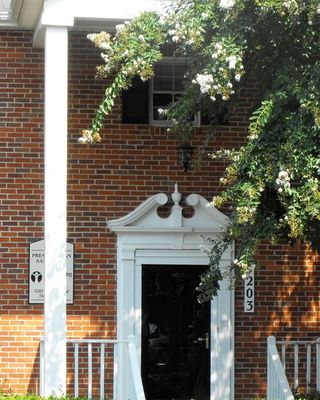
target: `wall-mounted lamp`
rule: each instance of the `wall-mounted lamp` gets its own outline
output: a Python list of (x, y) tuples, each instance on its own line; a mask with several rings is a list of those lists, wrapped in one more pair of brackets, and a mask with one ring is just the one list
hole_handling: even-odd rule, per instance
[(192, 158), (194, 147), (189, 144), (186, 143), (179, 146), (178, 147), (178, 156), (179, 164), (183, 167), (185, 172), (191, 167), (192, 162)]

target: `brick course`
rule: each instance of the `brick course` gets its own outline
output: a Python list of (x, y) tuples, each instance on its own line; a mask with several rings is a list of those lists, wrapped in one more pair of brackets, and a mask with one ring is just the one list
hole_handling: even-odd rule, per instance
[[(210, 199), (221, 190), (218, 182), (225, 168), (221, 162), (204, 160), (200, 166), (185, 173), (177, 163), (177, 141), (163, 128), (121, 123), (121, 101), (117, 103), (105, 126), (102, 143), (90, 146), (78, 145), (77, 139), (81, 130), (88, 127), (95, 108), (102, 96), (104, 82), (94, 79), (95, 67), (99, 61), (98, 53), (82, 33), (71, 33), (70, 37), (69, 98), (68, 219), (68, 240), (75, 244), (75, 281), (74, 304), (67, 307), (68, 319), (68, 337), (81, 338), (114, 338), (116, 333), (116, 237), (106, 229), (106, 220), (118, 218), (131, 211), (149, 196), (159, 192), (171, 193), (175, 182), (179, 183), (179, 190), (184, 196), (194, 192)], [(0, 388), (10, 388), (18, 392), (36, 392), (39, 387), (39, 340), (43, 332), (42, 305), (28, 304), (29, 243), (43, 238), (44, 168), (43, 152), (44, 50), (32, 48), (32, 34), (28, 32), (0, 31), (0, 208), (1, 214), (0, 265), (1, 283), (0, 304)], [(235, 399), (251, 399), (265, 394), (266, 368), (266, 339), (271, 333), (280, 338), (312, 338), (319, 335), (319, 297), (317, 288), (320, 278), (317, 258), (302, 246), (292, 247), (265, 243), (260, 246), (259, 257), (260, 268), (256, 275), (255, 314), (243, 313), (243, 286), (236, 289), (235, 332)], [(247, 88), (242, 92), (228, 126), (218, 127), (213, 139), (208, 143), (208, 151), (224, 147), (233, 148), (244, 142), (247, 134), (248, 114), (254, 103), (255, 88), (253, 83), (248, 82)], [(205, 138), (205, 129), (198, 129), (197, 136), (193, 143), (198, 149)], [(73, 382), (73, 377), (68, 376), (69, 390)], [(109, 390), (113, 379), (108, 377)]]

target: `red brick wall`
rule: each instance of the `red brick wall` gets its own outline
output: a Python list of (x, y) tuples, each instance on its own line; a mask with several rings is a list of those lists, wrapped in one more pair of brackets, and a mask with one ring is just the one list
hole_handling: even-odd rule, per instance
[(28, 305), (28, 245), (33, 239), (43, 237), (43, 191), (44, 187), (43, 172), (43, 51), (33, 49), (31, 45), (32, 35), (28, 33), (0, 32), (0, 39), (0, 155), (0, 205), (1, 221), (0, 244), (0, 271), (1, 275), (0, 310), (0, 387), (10, 387), (19, 391), (35, 390), (38, 371), (34, 361), (38, 350), (38, 340), (42, 333), (42, 307)]
[[(236, 293), (235, 349), (236, 357), (235, 373), (236, 377), (236, 399), (250, 399), (261, 393), (266, 393), (266, 369), (267, 337), (272, 334), (279, 340), (314, 339), (319, 337), (319, 309), (320, 305), (319, 290), (320, 273), (319, 268), (319, 259), (303, 246), (272, 245), (264, 243), (260, 247), (258, 260), (260, 267), (255, 276), (255, 310), (253, 314), (243, 312), (243, 287), (238, 287)], [(299, 369), (299, 385), (303, 391), (306, 385), (306, 349), (301, 347)], [(289, 384), (293, 386), (293, 350), (287, 350), (287, 372)], [(312, 385), (315, 389), (315, 380), (313, 375)], [(315, 348), (313, 348), (312, 358), (315, 354)]]
[[(81, 130), (88, 127), (95, 108), (103, 94), (103, 82), (94, 80), (95, 66), (99, 60), (98, 53), (86, 39), (85, 34), (73, 33), (70, 37), (69, 97), (68, 233), (68, 240), (75, 244), (75, 280), (74, 305), (68, 305), (68, 337), (99, 338), (114, 338), (116, 322), (116, 283), (115, 236), (107, 230), (105, 221), (123, 216), (151, 195), (160, 192), (172, 193), (175, 181), (179, 183), (179, 190), (184, 196), (196, 191), (210, 200), (220, 189), (218, 181), (223, 171), (222, 163), (205, 160), (200, 166), (185, 173), (177, 163), (176, 147), (178, 142), (164, 129), (121, 124), (121, 101), (117, 104), (105, 127), (101, 144), (89, 146), (78, 145), (77, 139)], [(0, 117), (1, 164), (0, 173), (0, 202), (1, 222), (0, 271), (1, 275), (0, 312), (0, 386), (22, 392), (38, 390), (38, 373), (39, 339), (42, 334), (42, 319), (43, 305), (28, 305), (28, 281), (29, 243), (43, 237), (43, 51), (32, 47), (32, 34), (28, 32), (0, 32), (0, 78), (1, 84)], [(318, 312), (318, 297), (316, 285), (320, 278), (310, 254), (306, 255), (303, 249), (294, 251), (287, 247), (263, 245), (260, 252), (261, 267), (256, 278), (256, 313), (243, 314), (243, 289), (239, 286), (236, 296), (236, 399), (248, 399), (264, 394), (266, 371), (266, 338), (269, 333), (282, 337), (317, 336)], [(216, 134), (209, 144), (208, 150), (222, 146), (235, 147), (245, 140), (248, 114), (254, 100), (254, 87), (248, 84), (239, 101), (228, 126), (218, 128)], [(206, 135), (200, 130), (194, 144), (198, 148)], [(72, 376), (67, 381), (72, 384)]]

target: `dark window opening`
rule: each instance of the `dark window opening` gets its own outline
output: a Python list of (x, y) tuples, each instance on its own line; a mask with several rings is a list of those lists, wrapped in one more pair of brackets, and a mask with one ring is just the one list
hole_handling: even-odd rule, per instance
[(136, 77), (133, 81), (133, 85), (127, 90), (122, 93), (122, 123), (143, 124), (149, 124), (149, 82), (143, 82), (140, 77)]

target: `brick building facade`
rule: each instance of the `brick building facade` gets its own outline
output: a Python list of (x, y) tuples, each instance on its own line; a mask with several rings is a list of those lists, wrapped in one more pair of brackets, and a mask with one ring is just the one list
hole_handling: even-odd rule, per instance
[[(74, 303), (67, 306), (67, 338), (116, 338), (117, 300), (116, 235), (107, 229), (106, 222), (126, 215), (152, 195), (162, 192), (170, 195), (177, 181), (183, 197), (195, 192), (209, 200), (221, 190), (218, 182), (225, 168), (220, 162), (204, 159), (200, 165), (185, 172), (177, 162), (177, 142), (164, 127), (121, 123), (122, 104), (120, 98), (106, 122), (102, 143), (90, 146), (78, 144), (79, 131), (88, 127), (95, 108), (101, 98), (105, 82), (94, 80), (95, 67), (99, 59), (97, 52), (88, 41), (84, 32), (69, 32), (68, 158), (68, 184), (67, 233), (68, 241), (74, 245)], [(43, 304), (28, 304), (29, 243), (44, 238), (44, 50), (32, 47), (32, 34), (28, 31), (1, 30), (0, 35), (0, 76), (1, 106), (0, 139), (1, 143), (0, 196), (1, 223), (0, 270), (1, 278), (0, 309), (0, 389), (11, 389), (15, 392), (39, 392), (39, 341), (43, 333)], [(266, 350), (268, 334), (281, 339), (314, 338), (319, 335), (319, 299), (318, 286), (320, 278), (317, 258), (303, 247), (280, 246), (266, 243), (260, 246), (258, 257), (260, 267), (255, 276), (255, 313), (244, 313), (244, 295), (241, 283), (235, 291), (234, 342), (235, 353), (234, 368), (234, 387), (235, 399), (250, 399), (266, 395)], [(228, 125), (218, 127), (216, 133), (208, 144), (208, 150), (237, 147), (246, 140), (249, 112), (254, 103), (254, 85), (248, 82), (230, 116)], [(206, 128), (197, 128), (193, 143), (198, 151), (206, 136)], [(73, 378), (70, 373), (67, 379), (70, 392)]]

